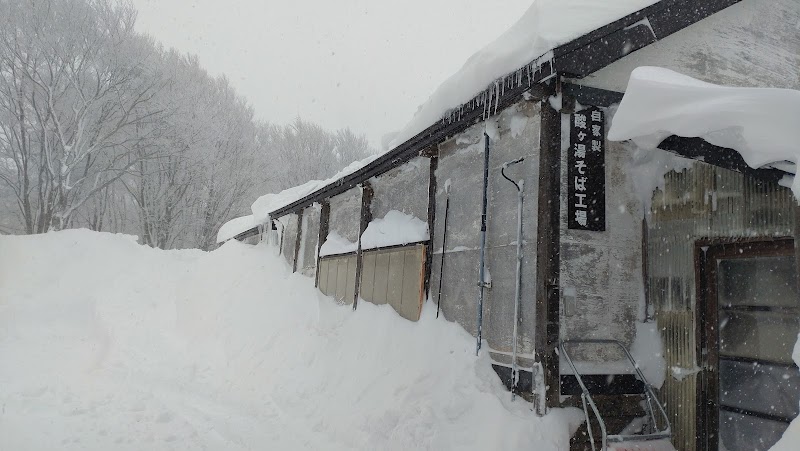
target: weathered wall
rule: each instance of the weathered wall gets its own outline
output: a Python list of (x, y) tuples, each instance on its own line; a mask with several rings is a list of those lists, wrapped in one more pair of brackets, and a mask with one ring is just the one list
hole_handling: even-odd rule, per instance
[(295, 248), (297, 236), (299, 230), (298, 215), (294, 214), (289, 214), (278, 218), (278, 222), (284, 227), (281, 234), (281, 253), (286, 260), (290, 267), (294, 265)]
[[(350, 304), (354, 301), (356, 274), (356, 254), (350, 254), (337, 257), (329, 257), (320, 262), (320, 274), (318, 284), (323, 293), (333, 296), (341, 303)], [(329, 234), (334, 232), (351, 242), (357, 242), (359, 237), (361, 212), (362, 192), (361, 187), (356, 187), (330, 199)]]
[(362, 192), (360, 187), (356, 187), (345, 192), (330, 199), (330, 212), (329, 233), (334, 231), (351, 242), (357, 242), (359, 237), (360, 229), (360, 218), (361, 210)]
[[(525, 359), (520, 361), (523, 366), (532, 366), (534, 326), (539, 128), (538, 103), (523, 101), (507, 109), (491, 120), (498, 122), (499, 138), (491, 141), (490, 159), (486, 265), (491, 276), (492, 288), (487, 290), (484, 304), (483, 337), (487, 340), (494, 360), (509, 365), (512, 340), (516, 262), (516, 246), (517, 190), (500, 176), (502, 163), (524, 156), (526, 161), (506, 171), (515, 180), (524, 180), (525, 192), (523, 223), (524, 261), (518, 351)], [(430, 299), (440, 303), (441, 310), (448, 319), (456, 321), (476, 336), (481, 207), (483, 176), (484, 143), (483, 134), (485, 126), (482, 122), (440, 146), (440, 157), (437, 171), (436, 216)], [(446, 198), (448, 185), (450, 202), (441, 297), (438, 292), (442, 261), (442, 242), (444, 231)]]
[[(606, 231), (599, 232), (567, 229), (567, 154), (570, 150), (569, 114), (562, 117), (562, 162), (561, 223), (561, 276), (562, 298), (560, 311), (562, 339), (607, 338), (619, 340), (629, 347), (635, 338), (636, 322), (643, 294), (642, 255), (642, 206), (636, 194), (633, 182), (625, 171), (630, 153), (619, 143), (606, 141), (605, 175), (606, 179)], [(581, 360), (604, 360), (621, 358), (612, 347), (605, 347), (576, 349), (576, 357)], [(606, 110), (606, 128), (610, 127), (611, 120)]]
[(318, 203), (304, 209), (302, 218), (301, 235), (301, 240), (297, 265), (298, 271), (307, 276), (314, 277), (316, 272), (319, 232), (321, 206)]
[(373, 218), (383, 218), (389, 210), (397, 210), (427, 222), (428, 194), (430, 167), (430, 158), (418, 157), (399, 167), (391, 170), (377, 177), (371, 179), (370, 183), (374, 191), (371, 208)]
[(578, 83), (621, 92), (625, 90), (631, 71), (640, 66), (656, 66), (668, 68), (709, 82), (733, 86), (775, 87), (796, 89), (800, 88), (800, 12), (800, 3), (796, 0), (745, 0), (729, 7), (660, 41), (637, 51), (582, 80)]

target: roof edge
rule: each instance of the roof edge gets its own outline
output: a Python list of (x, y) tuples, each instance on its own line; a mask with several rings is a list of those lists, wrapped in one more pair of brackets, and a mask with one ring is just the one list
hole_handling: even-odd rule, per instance
[(559, 46), (518, 69), (497, 79), (467, 102), (450, 110), (440, 120), (357, 171), (341, 178), (302, 198), (270, 213), (270, 218), (276, 218), (309, 206), (315, 202), (343, 193), (368, 179), (381, 174), (423, 153), (427, 149), (466, 129), (479, 121), (484, 120), (523, 98), (524, 92), (532, 92), (533, 97), (541, 99), (549, 95), (549, 87), (543, 83), (555, 76), (582, 78), (616, 61), (633, 52), (660, 40), (742, 0), (707, 0), (698, 5), (696, 0), (662, 0)]

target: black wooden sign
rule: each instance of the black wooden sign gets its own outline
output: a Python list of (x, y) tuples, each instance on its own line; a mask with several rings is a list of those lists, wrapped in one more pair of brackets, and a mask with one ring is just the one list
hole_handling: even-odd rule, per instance
[(568, 190), (568, 228), (580, 230), (605, 231), (605, 133), (604, 112), (595, 106), (570, 115), (570, 146), (568, 150), (568, 176), (567, 180)]

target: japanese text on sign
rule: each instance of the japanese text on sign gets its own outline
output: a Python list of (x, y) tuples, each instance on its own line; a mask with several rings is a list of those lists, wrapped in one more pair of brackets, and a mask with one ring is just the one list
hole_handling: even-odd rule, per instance
[(570, 117), (570, 146), (567, 159), (568, 165), (568, 228), (582, 230), (605, 231), (605, 162), (604, 113), (597, 106), (574, 113)]

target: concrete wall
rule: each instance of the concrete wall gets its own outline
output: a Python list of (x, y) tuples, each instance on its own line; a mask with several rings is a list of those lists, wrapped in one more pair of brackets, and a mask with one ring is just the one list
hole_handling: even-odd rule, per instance
[[(329, 257), (320, 262), (320, 274), (319, 285), (322, 292), (335, 297), (339, 302), (347, 304), (353, 303), (355, 290), (356, 270), (356, 260), (355, 253), (336, 257)], [(334, 232), (353, 243), (358, 241), (360, 230), (362, 191), (360, 187), (356, 187), (330, 199), (329, 233)]]
[(294, 264), (295, 249), (297, 236), (299, 232), (298, 215), (291, 213), (278, 218), (278, 222), (283, 226), (283, 230), (281, 232), (281, 253), (291, 268)]
[(668, 68), (709, 82), (733, 86), (774, 87), (800, 89), (800, 32), (800, 3), (796, 0), (744, 0), (662, 40), (635, 52), (578, 82), (587, 85), (621, 92), (625, 90), (631, 71), (638, 66), (658, 66)]
[[(539, 103), (522, 101), (489, 120), (497, 123), (499, 134), (491, 141), (487, 227), (487, 267), (491, 276), (492, 288), (487, 290), (484, 303), (483, 336), (488, 342), (494, 360), (509, 365), (512, 340), (516, 262), (516, 243), (517, 193), (515, 188), (499, 175), (502, 163), (524, 156), (525, 162), (507, 170), (512, 179), (524, 181), (526, 192), (523, 217), (524, 231), (523, 236), (524, 250), (522, 294), (518, 348), (523, 366), (532, 366), (535, 311), (536, 241), (539, 129)], [(477, 332), (477, 317), (478, 278), (484, 147), (483, 134), (486, 125), (480, 123), (441, 145), (439, 164), (436, 174), (438, 187), (436, 195), (436, 221), (434, 233), (430, 300), (438, 302), (445, 317), (460, 324), (475, 336)], [(447, 185), (450, 201), (441, 298), (438, 293), (442, 261), (442, 242), (444, 231)]]
[(357, 242), (360, 230), (360, 221), (362, 194), (360, 187), (356, 187), (336, 196), (330, 198), (330, 214), (329, 233), (335, 231), (341, 236), (352, 242)]
[[(630, 155), (622, 144), (606, 141), (606, 231), (599, 232), (567, 229), (567, 198), (566, 185), (562, 181), (561, 204), (561, 277), (562, 297), (560, 310), (562, 339), (599, 338), (617, 339), (630, 346), (635, 337), (636, 325), (643, 294), (642, 255), (642, 227), (643, 209), (631, 179), (626, 172)], [(620, 358), (613, 348), (606, 347), (586, 348), (576, 351), (576, 357), (581, 360), (603, 360)], [(567, 153), (569, 149), (569, 114), (562, 116), (562, 180), (567, 181)], [(611, 120), (606, 110), (606, 128), (610, 127)]]
[(320, 217), (321, 207), (318, 203), (304, 209), (303, 214), (301, 228), (301, 240), (298, 258), (298, 271), (307, 276), (314, 277), (316, 273), (317, 255), (318, 248)]
[(374, 193), (371, 205), (372, 218), (383, 218), (389, 210), (397, 210), (427, 222), (428, 198), (428, 193), (430, 169), (430, 158), (418, 157), (399, 167), (391, 170), (370, 180)]

